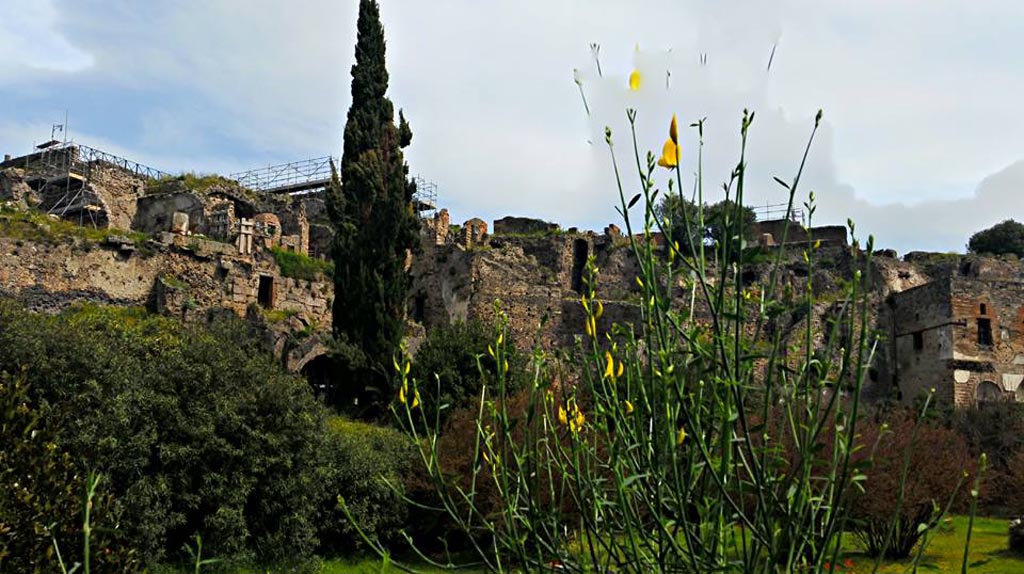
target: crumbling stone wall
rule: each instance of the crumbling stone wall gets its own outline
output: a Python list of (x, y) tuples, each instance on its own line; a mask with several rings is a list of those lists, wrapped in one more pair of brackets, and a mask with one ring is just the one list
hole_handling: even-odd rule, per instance
[(88, 182), (92, 189), (100, 198), (107, 209), (107, 219), (111, 227), (124, 230), (130, 229), (136, 212), (136, 205), (145, 188), (145, 183), (143, 179), (121, 169), (94, 161), (89, 167)]
[(494, 221), (493, 231), (495, 235), (516, 234), (525, 234), (523, 235), (553, 233), (559, 231), (560, 225), (537, 219), (521, 217), (508, 216)]
[[(171, 231), (174, 212), (185, 213), (189, 220), (189, 230), (195, 233), (207, 233), (206, 207), (200, 197), (187, 191), (176, 191), (149, 195), (145, 195), (137, 199), (137, 208), (130, 224), (132, 230), (153, 234)], [(222, 202), (217, 202), (212, 210), (223, 213)], [(217, 234), (224, 222), (217, 221)], [(217, 236), (211, 232), (210, 236)]]

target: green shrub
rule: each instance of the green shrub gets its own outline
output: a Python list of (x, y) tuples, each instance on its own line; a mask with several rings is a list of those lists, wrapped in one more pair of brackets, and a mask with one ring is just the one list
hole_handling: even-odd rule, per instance
[(178, 559), (185, 544), (201, 533), (208, 554), (224, 558), (257, 558), (265, 562), (305, 560), (316, 547), (316, 512), (324, 497), (320, 463), (324, 414), (304, 381), (284, 372), (245, 323), (237, 319), (218, 319), (206, 327), (183, 324), (170, 318), (148, 315), (142, 310), (83, 306), (52, 317), (26, 312), (8, 302), (0, 301), (0, 371), (16, 372), (25, 366), (34, 399), (76, 414), (60, 427), (56, 443), (78, 460), (105, 473), (108, 492), (118, 501), (122, 527), (146, 564)]
[[(471, 321), (467, 323), (459, 322), (431, 329), (422, 345), (418, 348), (409, 375), (418, 382), (421, 395), (421, 407), (429, 420), (434, 421), (435, 415), (439, 415), (442, 427), (451, 411), (465, 406), (479, 396), (483, 385), (495, 382), (496, 362), (492, 355), (494, 330), (480, 321)], [(511, 344), (508, 359), (515, 373), (522, 373), (521, 365), (522, 359)], [(509, 385), (509, 391), (513, 392), (522, 385), (516, 380)]]
[[(55, 442), (55, 430), (62, 422), (53, 412), (34, 403), (22, 378), (0, 374), (0, 572), (57, 572), (61, 559), (68, 568), (83, 560), (83, 496), (86, 472), (71, 455)], [(110, 496), (99, 496), (92, 499), (90, 525), (94, 530), (89, 542), (92, 551), (91, 572), (127, 574), (138, 570), (138, 561), (133, 550), (123, 544), (123, 533), (115, 528), (117, 519)]]
[(334, 263), (310, 257), (307, 255), (287, 250), (276, 246), (271, 250), (282, 276), (309, 281), (314, 281), (332, 277), (334, 272)]
[(402, 433), (390, 428), (334, 417), (329, 420), (325, 449), (328, 499), (321, 511), (320, 541), (322, 550), (329, 555), (339, 555), (366, 548), (356, 529), (339, 506), (338, 496), (344, 500), (360, 531), (389, 545), (398, 540), (400, 531), (407, 523), (409, 509), (401, 493), (415, 462), (416, 451)]

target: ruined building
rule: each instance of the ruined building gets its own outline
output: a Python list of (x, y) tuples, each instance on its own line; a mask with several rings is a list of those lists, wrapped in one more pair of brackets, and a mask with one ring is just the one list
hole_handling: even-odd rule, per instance
[[(51, 311), (82, 301), (144, 306), (191, 320), (223, 308), (261, 323), (280, 359), (292, 370), (310, 372), (327, 364), (325, 339), (330, 334), (333, 282), (325, 274), (334, 232), (326, 216), (322, 190), (330, 176), (328, 157), (221, 177), (172, 176), (85, 146), (49, 141), (31, 154), (0, 162), (0, 227), (18, 231), (0, 235), (0, 296), (13, 297), (38, 310)], [(500, 300), (516, 342), (523, 346), (572, 347), (583, 332), (583, 312), (578, 299), (586, 284), (588, 258), (600, 269), (597, 292), (605, 311), (597, 327), (604, 332), (614, 323), (635, 323), (641, 317), (630, 238), (612, 223), (601, 233), (562, 229), (556, 224), (524, 217), (507, 217), (488, 223), (476, 217), (454, 226), (447, 209), (435, 210), (436, 198), (419, 196), (415, 207), (422, 213), (422, 249), (410, 262), (414, 281), (409, 303), (410, 334), (472, 319), (492, 320), (495, 301)], [(938, 399), (959, 406), (999, 400), (1024, 400), (1024, 265), (1014, 260), (912, 253), (901, 259), (884, 250), (872, 258), (870, 322), (882, 337), (864, 394), (870, 398), (898, 398), (909, 403), (934, 387)], [(757, 221), (751, 235), (763, 249), (782, 249), (785, 256), (780, 280), (796, 293), (810, 283), (817, 293), (838, 293), (864, 256), (848, 247), (845, 227), (830, 226), (807, 230), (792, 221)], [(825, 297), (807, 312), (796, 313), (782, 324), (785, 337), (828, 324), (841, 302)], [(61, 218), (90, 229), (108, 229), (99, 244), (85, 236), (57, 236), (51, 227)], [(286, 255), (320, 262), (319, 272), (300, 274), (281, 266)], [(748, 286), (767, 281), (768, 263), (745, 267), (742, 280)], [(812, 269), (800, 255), (808, 244), (818, 244), (818, 258)], [(651, 239), (656, 248), (666, 247), (658, 234)]]
[(1024, 403), (1024, 296), (1024, 267), (1018, 261), (987, 258), (966, 257), (941, 268), (932, 282), (891, 295), (888, 302), (893, 314), (891, 323), (893, 380), (905, 401), (910, 401), (934, 389), (938, 399), (961, 407), (989, 401), (1013, 400)]

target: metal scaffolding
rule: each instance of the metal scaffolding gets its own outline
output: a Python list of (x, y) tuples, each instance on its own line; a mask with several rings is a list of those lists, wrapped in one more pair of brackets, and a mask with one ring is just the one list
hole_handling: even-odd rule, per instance
[[(294, 194), (321, 190), (327, 187), (331, 178), (331, 162), (338, 166), (338, 159), (332, 156), (325, 156), (316, 158), (265, 167), (231, 174), (230, 177), (243, 186), (254, 191), (271, 194)], [(412, 178), (418, 188), (413, 198), (414, 207), (424, 217), (430, 216), (437, 208), (437, 184), (417, 175)]]
[(7, 161), (1, 165), (30, 169), (34, 175), (26, 182), (43, 192), (43, 199), (47, 212), (65, 218), (77, 215), (80, 224), (90, 223), (95, 226), (103, 224), (106, 217), (106, 207), (101, 199), (90, 186), (94, 168), (98, 166), (110, 167), (136, 176), (142, 179), (153, 180), (171, 176), (167, 173), (95, 148), (68, 141), (52, 140), (36, 147), (37, 152)]
[(796, 207), (788, 209), (788, 203), (781, 203), (779, 204), (766, 204), (762, 206), (750, 206), (754, 211), (758, 221), (766, 221), (786, 219), (788, 210), (789, 220), (801, 224), (805, 224), (804, 210)]
[(321, 157), (282, 164), (231, 174), (230, 177), (249, 189), (260, 192), (278, 194), (293, 193), (325, 188), (330, 181), (331, 175), (331, 162), (337, 159), (330, 156)]

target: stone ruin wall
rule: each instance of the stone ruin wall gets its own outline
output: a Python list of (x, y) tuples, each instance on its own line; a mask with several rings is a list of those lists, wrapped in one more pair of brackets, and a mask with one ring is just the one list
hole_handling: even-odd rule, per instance
[[(262, 200), (244, 197), (240, 190), (215, 188), (200, 194), (181, 188), (147, 192), (140, 180), (111, 168), (95, 169), (92, 183), (109, 214), (110, 226), (150, 232), (152, 255), (137, 253), (128, 238), (92, 249), (75, 243), (37, 244), (0, 238), (0, 294), (20, 299), (33, 309), (54, 311), (77, 301), (146, 306), (188, 319), (199, 318), (212, 309), (223, 309), (267, 323), (261, 305), (272, 307), (276, 320), (266, 328), (276, 350), (293, 369), (326, 350), (315, 336), (290, 349), (289, 335), (298, 331), (329, 333), (333, 284), (328, 280), (309, 282), (282, 277), (267, 249), (277, 247), (328, 258), (333, 234), (326, 216), (322, 194)], [(605, 332), (613, 322), (634, 323), (640, 318), (636, 263), (618, 227), (610, 224), (602, 233), (563, 231), (554, 223), (508, 216), (492, 224), (472, 218), (456, 234), (445, 209), (423, 224), (423, 251), (411, 261), (414, 284), (409, 303), (409, 318), (429, 329), (457, 321), (494, 318), (494, 300), (501, 300), (516, 342), (527, 348), (536, 341), (546, 348), (573, 346), (583, 333), (583, 311), (579, 302), (587, 259), (593, 257), (599, 271), (597, 292), (606, 309), (598, 328)], [(894, 380), (907, 397), (935, 386), (941, 400), (972, 405), (979, 384), (986, 380), (1019, 382), (1024, 376), (1024, 269), (1018, 262), (976, 258), (963, 264), (929, 254), (909, 254), (900, 261), (894, 252), (879, 251), (871, 267), (871, 325), (890, 339), (882, 344), (870, 378), (882, 398)], [(797, 260), (787, 262), (783, 280), (796, 293), (810, 280), (816, 292), (831, 293), (851, 276), (856, 257), (848, 250), (845, 227), (833, 226), (806, 231), (793, 225), (787, 244), (797, 246), (821, 239), (820, 261), (812, 270)], [(22, 208), (39, 202), (21, 169), (0, 169), (0, 199)], [(794, 316), (783, 339), (801, 331), (808, 321), (821, 328), (838, 309), (826, 300), (805, 316)], [(994, 346), (978, 355), (976, 325), (981, 303), (990, 308)], [(760, 222), (756, 231), (772, 245), (781, 240), (780, 222)], [(745, 270), (743, 284), (755, 285), (766, 280), (767, 265)], [(248, 250), (238, 236), (241, 221), (252, 229)], [(919, 342), (912, 333), (923, 332)]]

